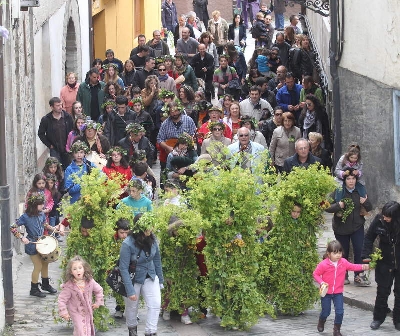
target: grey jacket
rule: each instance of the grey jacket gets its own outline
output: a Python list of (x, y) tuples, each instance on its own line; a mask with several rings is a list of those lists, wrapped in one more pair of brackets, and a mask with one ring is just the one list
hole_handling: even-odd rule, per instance
[(136, 283), (143, 284), (148, 274), (153, 281), (157, 275), (158, 276), (160, 285), (164, 282), (160, 253), (158, 243), (155, 241), (151, 247), (150, 255), (147, 257), (144, 251), (135, 246), (135, 241), (132, 236), (128, 236), (123, 242), (120, 251), (120, 258), (119, 265), (122, 278), (128, 297), (139, 293), (135, 293), (134, 286), (129, 275), (129, 266), (131, 261), (137, 261), (136, 270), (134, 281)]

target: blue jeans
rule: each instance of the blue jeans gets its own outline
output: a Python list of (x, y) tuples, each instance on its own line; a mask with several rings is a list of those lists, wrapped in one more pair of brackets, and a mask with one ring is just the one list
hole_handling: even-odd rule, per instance
[(284, 14), (281, 14), (275, 13), (275, 29), (284, 29)]
[(331, 310), (331, 302), (332, 300), (335, 308), (335, 315), (334, 324), (342, 324), (344, 312), (343, 303), (343, 293), (339, 293), (337, 294), (326, 294), (326, 296), (321, 298), (321, 304), (322, 310), (319, 318), (325, 321), (330, 314)]
[[(363, 246), (364, 238), (364, 226), (361, 226), (359, 229), (351, 234), (347, 235), (340, 235), (336, 233), (335, 232), (335, 237), (341, 244), (343, 248), (343, 258), (348, 259), (350, 240), (351, 240), (353, 246), (354, 262), (356, 264), (362, 264), (362, 260), (361, 255)], [(363, 272), (354, 272), (355, 276)]]

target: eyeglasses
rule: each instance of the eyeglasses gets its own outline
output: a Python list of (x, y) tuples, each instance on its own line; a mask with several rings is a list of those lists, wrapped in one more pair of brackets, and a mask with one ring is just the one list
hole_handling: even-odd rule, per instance
[(239, 134), (238, 137), (249, 137), (249, 134)]
[(157, 69), (161, 72), (162, 71), (166, 71), (166, 69)]
[(216, 131), (222, 131), (222, 128), (214, 128), (211, 130)]

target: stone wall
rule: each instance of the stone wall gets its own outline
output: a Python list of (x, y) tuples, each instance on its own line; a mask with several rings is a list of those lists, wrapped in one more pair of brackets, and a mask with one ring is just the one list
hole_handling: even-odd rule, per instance
[(398, 200), (400, 195), (400, 187), (395, 185), (394, 160), (393, 106), (393, 88), (385, 85), (372, 79), (340, 67), (339, 72), (342, 121), (341, 119), (342, 135), (342, 147), (344, 152), (351, 141), (357, 141), (361, 147), (361, 153), (364, 166), (363, 171), (365, 176), (367, 192), (374, 208), (380, 207), (389, 200)]

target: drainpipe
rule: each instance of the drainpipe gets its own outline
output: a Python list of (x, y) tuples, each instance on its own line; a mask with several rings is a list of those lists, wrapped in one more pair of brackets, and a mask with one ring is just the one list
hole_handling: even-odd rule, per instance
[[(12, 258), (13, 254), (12, 249), (10, 227), (10, 205), (9, 186), (7, 183), (7, 155), (3, 155), (0, 161), (0, 209), (1, 231), (1, 252), (2, 264), (3, 284), (5, 307), (5, 320), (7, 325), (13, 324), (14, 320), (13, 289), (12, 266)], [(4, 84), (6, 81), (4, 74), (4, 38), (0, 38), (0, 153), (6, 153), (6, 122), (4, 98)], [(0, 25), (3, 26), (3, 8), (5, 7), (6, 23), (9, 23), (8, 17), (8, 13), (10, 13), (9, 2), (7, 0), (6, 6), (0, 6)]]
[(342, 151), (341, 117), (340, 94), (339, 78), (338, 71), (338, 67), (340, 60), (338, 53), (338, 46), (340, 42), (338, 39), (338, 0), (330, 0), (331, 25), (331, 29), (330, 52), (329, 59), (330, 57), (330, 73), (331, 73), (333, 88), (332, 86), (333, 101), (334, 123), (334, 162), (338, 161), (341, 155)]
[(94, 59), (94, 44), (93, 40), (94, 34), (93, 26), (92, 11), (93, 0), (88, 0), (88, 12), (89, 32), (89, 58), (90, 69), (91, 67), (92, 62)]

